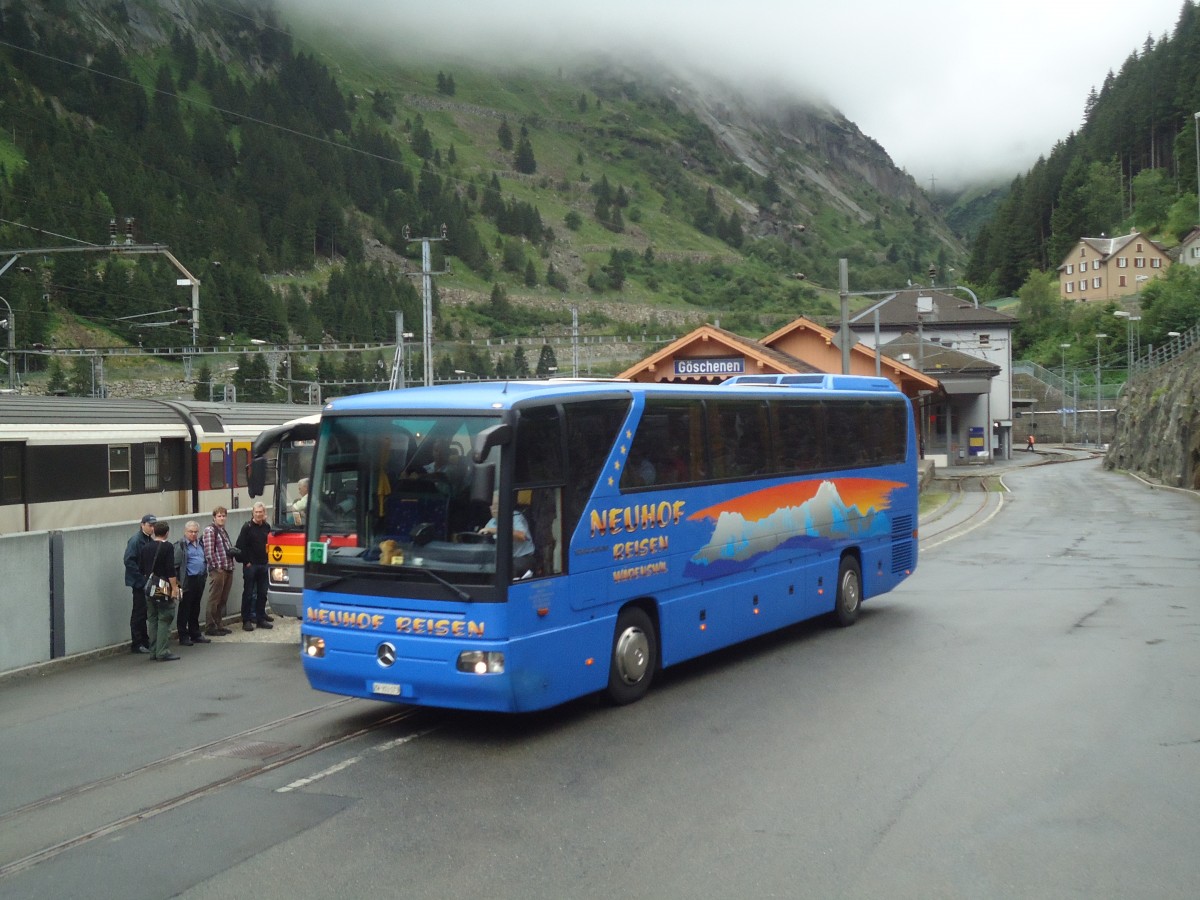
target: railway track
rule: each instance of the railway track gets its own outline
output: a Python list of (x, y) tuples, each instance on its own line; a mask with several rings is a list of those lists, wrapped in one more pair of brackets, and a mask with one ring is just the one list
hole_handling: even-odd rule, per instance
[(373, 733), (399, 727), (401, 740), (426, 733), (431, 727), (428, 713), (414, 708), (382, 706), (351, 698), (341, 698), (150, 761), (128, 771), (107, 775), (40, 798), (0, 814), (0, 832), (6, 836), (0, 844), (0, 881), (46, 862), (74, 848), (114, 834), (165, 813)]
[(931, 550), (979, 527), (1002, 508), (1007, 490), (995, 476), (973, 476), (968, 478), (948, 480), (944, 484), (951, 494), (947, 502), (921, 520), (919, 546), (922, 551)]

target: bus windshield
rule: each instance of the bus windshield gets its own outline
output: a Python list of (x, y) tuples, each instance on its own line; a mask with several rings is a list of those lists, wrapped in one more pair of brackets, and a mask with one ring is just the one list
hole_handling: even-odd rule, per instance
[[(499, 468), (499, 448), (493, 447), (478, 466), (470, 459), (474, 435), (500, 422), (495, 416), (420, 413), (325, 417), (314, 467), (308, 540), (326, 543), (324, 562), (309, 560), (310, 574), (335, 578), (339, 590), (354, 590), (353, 580), (367, 579), (360, 589), (401, 597), (412, 593), (414, 584), (432, 585), (461, 599), (464, 593), (456, 585), (493, 585), (496, 581), (496, 536), (484, 532), (492, 516), (491, 502)], [(320, 590), (323, 577), (310, 582)]]

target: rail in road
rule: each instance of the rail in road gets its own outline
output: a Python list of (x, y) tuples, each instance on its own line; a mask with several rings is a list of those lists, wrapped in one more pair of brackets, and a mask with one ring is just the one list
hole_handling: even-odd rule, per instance
[(988, 467), (984, 473), (953, 474), (935, 479), (934, 490), (948, 494), (946, 501), (935, 509), (921, 515), (919, 548), (923, 551), (933, 550), (984, 525), (1002, 510), (1009, 490), (1004, 480), (1004, 476), (1020, 469), (1032, 466), (1054, 465), (1092, 460), (1101, 454), (1088, 451), (1064, 451), (1046, 454), (1041, 452), (1032, 460), (1026, 460), (1022, 453), (1007, 467)]
[[(398, 726), (400, 732), (386, 743), (389, 749), (429, 732), (428, 714), (413, 708), (383, 707), (350, 698), (340, 698), (246, 729), (224, 735), (185, 750), (153, 759), (129, 769), (65, 788), (0, 814), (0, 832), (5, 835), (0, 856), (0, 886), (4, 880), (96, 839), (108, 837), (154, 817), (378, 731)], [(296, 785), (284, 785), (279, 792), (291, 790)], [(316, 780), (310, 776), (297, 785)]]
[(921, 551), (931, 550), (984, 524), (1003, 508), (1005, 489), (1000, 478), (982, 476), (954, 480), (947, 502), (920, 519), (920, 535), (919, 546)]

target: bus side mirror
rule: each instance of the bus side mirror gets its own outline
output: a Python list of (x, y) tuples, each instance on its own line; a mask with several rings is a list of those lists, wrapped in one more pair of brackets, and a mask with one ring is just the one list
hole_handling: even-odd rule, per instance
[(477, 465), (482, 464), (492, 447), (507, 445), (511, 441), (513, 429), (511, 425), (504, 423), (499, 423), (483, 430), (476, 434), (472, 442), (472, 458)]
[(476, 466), (473, 471), (471, 485), (471, 500), (490, 504), (495, 488), (495, 466)]
[(267, 467), (267, 461), (265, 457), (254, 457), (248, 467), (248, 493), (253, 498), (264, 495)]

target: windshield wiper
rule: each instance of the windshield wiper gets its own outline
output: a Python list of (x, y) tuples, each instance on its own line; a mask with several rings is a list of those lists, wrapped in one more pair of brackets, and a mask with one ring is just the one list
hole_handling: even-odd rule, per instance
[(341, 583), (346, 580), (348, 576), (329, 576), (319, 583), (312, 582), (313, 576), (309, 576), (309, 582), (306, 586), (316, 591), (322, 591), (327, 590)]
[(419, 572), (451, 590), (460, 600), (469, 602), (473, 600), (470, 594), (456, 585), (443, 578), (432, 571), (424, 568), (406, 567), (406, 571)]

